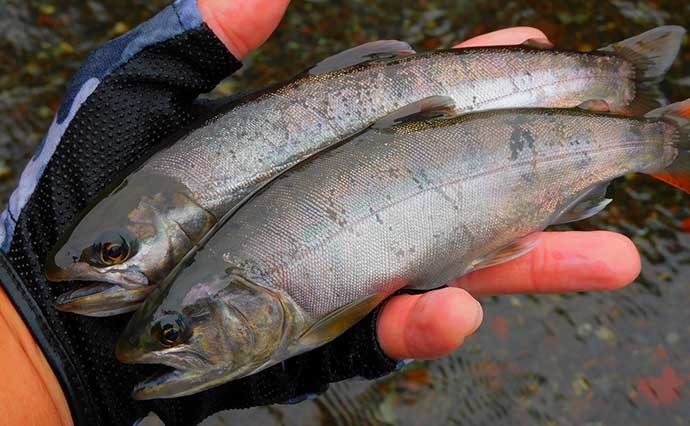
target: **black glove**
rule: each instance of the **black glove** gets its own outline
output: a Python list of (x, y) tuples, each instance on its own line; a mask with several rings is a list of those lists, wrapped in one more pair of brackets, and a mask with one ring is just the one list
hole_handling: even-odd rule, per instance
[(328, 383), (356, 376), (373, 378), (394, 370), (396, 363), (384, 355), (376, 340), (375, 312), (332, 343), (257, 374), (196, 395), (176, 399), (138, 402), (130, 397), (134, 385), (149, 375), (154, 367), (118, 364), (114, 355), (114, 343), (129, 317), (91, 318), (56, 311), (52, 305), (57, 295), (66, 290), (65, 284), (48, 284), (44, 276), (44, 262), (48, 252), (76, 217), (99, 192), (133, 166), (140, 163), (169, 136), (199, 117), (203, 110), (194, 105), (197, 94), (211, 90), (218, 82), (241, 66), (203, 22), (194, 2), (184, 0), (166, 9), (150, 21), (95, 51), (74, 78), (63, 105), (42, 145), (23, 173), (18, 188), (12, 196), (8, 210), (3, 213), (1, 235), (4, 239), (0, 256), (0, 278), (6, 291), (27, 324), (62, 385), (76, 425), (129, 425), (153, 410), (168, 425), (188, 425), (197, 423), (219, 410), (294, 401), (325, 390)]

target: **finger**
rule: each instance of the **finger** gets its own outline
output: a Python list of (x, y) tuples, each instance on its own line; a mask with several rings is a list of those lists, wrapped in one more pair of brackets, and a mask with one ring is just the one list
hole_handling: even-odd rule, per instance
[(518, 45), (530, 39), (534, 39), (548, 42), (547, 36), (541, 31), (535, 28), (529, 27), (513, 27), (492, 32), (480, 35), (465, 41), (453, 47), (456, 48), (474, 47), (485, 46)]
[(243, 58), (246, 54), (262, 45), (274, 31), (282, 18), (290, 0), (198, 0), (198, 6), (204, 21), (214, 33), (227, 47), (234, 56), (239, 59)]
[(386, 354), (395, 359), (428, 359), (435, 358), (448, 354), (461, 345), (465, 338), (475, 332), (481, 323), (483, 314), (480, 304), (466, 291), (456, 288), (445, 288), (418, 295), (402, 295), (391, 298), (382, 309), (377, 321), (377, 334), (379, 343)]
[(590, 232), (548, 232), (540, 234), (538, 246), (531, 252), (510, 262), (474, 272), (458, 280), (454, 285), (466, 289), (476, 297), (488, 295), (516, 293), (546, 293), (603, 290), (617, 289), (631, 283), (639, 274), (641, 266), (639, 254), (632, 241), (623, 235), (606, 231), (592, 231)]

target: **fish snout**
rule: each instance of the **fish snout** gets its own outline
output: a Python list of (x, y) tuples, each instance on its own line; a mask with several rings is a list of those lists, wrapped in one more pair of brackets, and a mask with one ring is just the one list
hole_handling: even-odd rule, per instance
[(80, 261), (80, 256), (67, 249), (65, 246), (50, 252), (46, 259), (45, 274), (48, 280), (56, 282), (74, 280), (75, 270), (84, 269), (79, 266), (84, 263)]
[(48, 281), (57, 282), (69, 280), (69, 275), (67, 271), (63, 269), (58, 267), (54, 263), (50, 262), (46, 266), (46, 270), (45, 274)]
[(136, 350), (136, 343), (132, 344), (123, 337), (119, 339), (116, 345), (115, 354), (117, 359), (121, 362), (127, 364), (132, 364), (139, 363), (141, 359), (142, 353)]
[(129, 323), (117, 341), (115, 351), (116, 358), (121, 362), (126, 364), (145, 363), (156, 363), (152, 360), (148, 360), (150, 353), (145, 350), (145, 346), (141, 340), (141, 336), (132, 327), (133, 324)]
[(56, 261), (55, 256), (51, 255), (46, 259), (45, 272), (46, 278), (50, 281), (57, 282), (70, 280), (69, 267), (65, 268), (58, 265)]

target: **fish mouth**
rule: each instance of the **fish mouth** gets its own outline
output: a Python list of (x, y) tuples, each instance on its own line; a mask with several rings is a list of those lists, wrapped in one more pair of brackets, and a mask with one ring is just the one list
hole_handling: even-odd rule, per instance
[(120, 286), (127, 289), (137, 289), (141, 287), (145, 287), (149, 285), (149, 279), (145, 274), (135, 269), (124, 269), (122, 264), (117, 266), (104, 269), (98, 269), (85, 262), (75, 262), (63, 267), (58, 266), (51, 261), (46, 264), (46, 270), (45, 274), (47, 279), (52, 282), (75, 281), (95, 281)]
[(216, 365), (196, 366), (189, 364), (181, 357), (172, 357), (168, 354), (157, 352), (148, 352), (138, 346), (132, 346), (128, 338), (123, 333), (116, 347), (116, 358), (121, 362), (128, 364), (155, 364), (159, 367), (158, 372), (135, 386), (132, 393), (132, 397), (137, 400), (167, 399), (186, 396), (198, 393), (242, 377), (252, 373), (257, 368), (251, 367), (234, 371), (230, 363), (221, 363)]
[(106, 317), (134, 311), (138, 308), (155, 286), (149, 286), (130, 289), (122, 287), (118, 285), (109, 283), (100, 283), (86, 286), (61, 294), (57, 299), (54, 305), (56, 309), (65, 312), (69, 312), (92, 317)]
[(212, 380), (213, 372), (203, 373), (198, 373), (191, 371), (186, 371), (166, 366), (162, 366), (161, 371), (136, 385), (132, 393), (132, 397), (137, 400), (166, 399), (184, 396), (196, 393), (208, 387), (205, 383)]
[(198, 393), (231, 381), (237, 379), (244, 377), (256, 369), (252, 368), (244, 373), (240, 372), (236, 372), (232, 374), (227, 373), (231, 370), (226, 366), (216, 366), (215, 368), (201, 371), (193, 369), (176, 368), (168, 365), (161, 365), (159, 371), (152, 376), (136, 385), (133, 390), (132, 397), (137, 400), (166, 399), (186, 396)]
[[(243, 368), (234, 371), (229, 364), (216, 365), (214, 368), (201, 371), (195, 369), (174, 367), (162, 360), (155, 361), (146, 356), (142, 357), (132, 354), (132, 358), (137, 357), (136, 361), (131, 360), (127, 363), (161, 364), (159, 372), (136, 385), (132, 393), (132, 397), (137, 400), (165, 399), (181, 397), (195, 394), (250, 375), (260, 371), (273, 364), (270, 361), (262, 364), (254, 365), (248, 365)], [(129, 355), (118, 353), (117, 358), (124, 363)]]
[(127, 345), (122, 336), (116, 347), (116, 357), (121, 362), (129, 364), (157, 364), (159, 368), (158, 372), (135, 386), (132, 393), (132, 397), (137, 400), (165, 399), (185, 396), (197, 393), (227, 381), (227, 371), (220, 367), (200, 370), (192, 368), (181, 363), (176, 363), (174, 358), (165, 358), (154, 352), (149, 353)]

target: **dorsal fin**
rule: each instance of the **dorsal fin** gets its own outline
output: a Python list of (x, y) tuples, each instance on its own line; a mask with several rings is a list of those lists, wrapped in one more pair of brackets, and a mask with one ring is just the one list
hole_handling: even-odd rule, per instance
[(408, 43), (396, 40), (381, 40), (360, 45), (346, 50), (325, 59), (318, 63), (308, 71), (309, 74), (314, 75), (327, 73), (355, 65), (377, 60), (397, 58), (412, 55), (416, 53)]
[(407, 105), (393, 112), (376, 122), (372, 127), (378, 129), (386, 129), (403, 123), (426, 120), (437, 118), (448, 118), (458, 115), (454, 100), (446, 96), (431, 96)]

